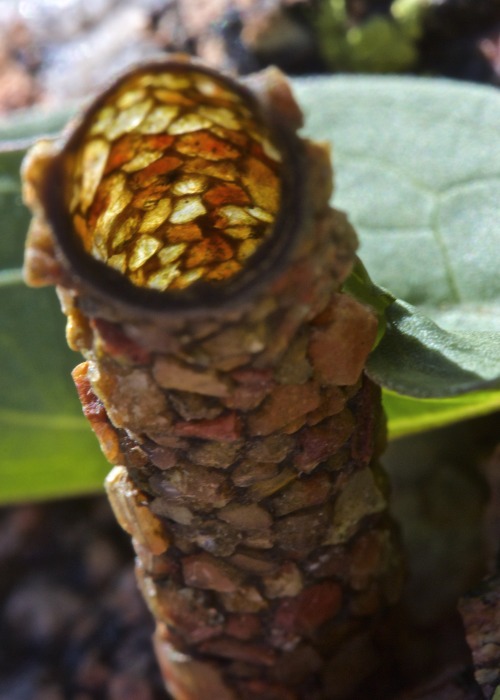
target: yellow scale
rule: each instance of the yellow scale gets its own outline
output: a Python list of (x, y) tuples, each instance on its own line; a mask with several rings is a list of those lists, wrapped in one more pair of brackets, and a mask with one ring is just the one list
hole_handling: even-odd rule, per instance
[(65, 196), (75, 229), (89, 255), (122, 273), (136, 286), (162, 291), (184, 289), (199, 280), (212, 283), (228, 280), (241, 271), (246, 262), (270, 236), (280, 205), (281, 155), (272, 142), (268, 127), (247, 107), (243, 94), (231, 91), (225, 82), (187, 65), (185, 70), (135, 73), (116, 87), (94, 114), (77, 146), (65, 160), (67, 190)]

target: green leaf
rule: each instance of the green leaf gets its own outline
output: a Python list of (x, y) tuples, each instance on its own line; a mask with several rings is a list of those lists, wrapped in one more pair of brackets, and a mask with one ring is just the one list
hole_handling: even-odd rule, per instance
[(424, 398), (436, 398), (452, 396), (499, 384), (500, 368), (500, 332), (470, 331), (450, 332), (442, 329), (430, 319), (409, 305), (399, 301), (390, 305), (386, 311), (387, 332), (371, 355), (369, 362), (369, 374), (373, 380), (385, 387), (403, 394)]
[(50, 289), (36, 290), (26, 289), (21, 281), (13, 279), (11, 283), (0, 285), (0, 361), (2, 368), (0, 379), (0, 394), (2, 398), (0, 412), (1, 475), (0, 500), (6, 502), (22, 499), (46, 498), (95, 491), (102, 484), (107, 468), (96, 440), (83, 416), (70, 375), (72, 368), (80, 361), (80, 357), (66, 348), (64, 341), (64, 322), (54, 291)]
[(64, 321), (53, 289), (31, 290), (24, 285), (20, 269), (29, 214), (21, 203), (19, 169), (22, 153), (16, 150), (0, 153), (0, 218), (2, 225), (0, 240), (0, 356), (0, 397), (0, 503), (94, 492), (100, 488), (108, 468), (96, 440), (83, 416), (70, 375), (71, 370), (82, 359), (68, 349), (64, 341)]
[(28, 110), (23, 110), (16, 113), (15, 117), (5, 118), (0, 118), (0, 142), (2, 146), (2, 151), (9, 150), (23, 151), (30, 143), (42, 137), (55, 135), (59, 133), (75, 113), (78, 106), (76, 102), (67, 106), (67, 108), (56, 111), (47, 111), (38, 107)]
[(375, 283), (406, 302), (396, 302), (386, 310), (388, 329), (369, 360), (368, 371), (375, 380), (389, 389), (419, 397), (451, 396), (497, 383), (500, 377), (500, 134), (498, 127), (500, 96), (497, 90), (442, 80), (337, 77), (295, 80), (296, 92), (306, 111), (306, 132), (334, 143), (337, 189), (333, 203), (347, 211), (361, 238), (360, 254)]
[(384, 389), (383, 394), (383, 403), (388, 421), (389, 440), (396, 439), (400, 437), (441, 427), (458, 421), (483, 415), (500, 410), (500, 391), (473, 392), (462, 396), (442, 399), (418, 399), (398, 394)]

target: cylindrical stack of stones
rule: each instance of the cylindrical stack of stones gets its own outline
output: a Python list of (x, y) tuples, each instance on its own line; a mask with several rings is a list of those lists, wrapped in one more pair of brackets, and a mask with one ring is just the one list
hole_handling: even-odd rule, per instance
[[(154, 644), (167, 687), (176, 700), (331, 700), (349, 697), (379, 662), (372, 634), (385, 609), (397, 599), (403, 576), (398, 544), (388, 512), (387, 482), (376, 460), (385, 442), (379, 390), (362, 372), (377, 331), (377, 320), (373, 312), (339, 290), (352, 267), (357, 239), (345, 216), (329, 207), (331, 170), (327, 148), (305, 141), (304, 174), (308, 215), (286, 268), (255, 294), (229, 306), (178, 315), (143, 313), (106, 300), (88, 302), (86, 288), (61, 257), (37, 195), (43, 158), (33, 156), (25, 171), (27, 199), (36, 214), (29, 236), (26, 259), (26, 277), (33, 285), (56, 284), (66, 316), (68, 343), (87, 358), (73, 373), (84, 411), (113, 467), (107, 479), (107, 492), (120, 525), (131, 534), (137, 557), (137, 576), (145, 598), (158, 624)], [(269, 103), (282, 91), (275, 86), (264, 95)]]

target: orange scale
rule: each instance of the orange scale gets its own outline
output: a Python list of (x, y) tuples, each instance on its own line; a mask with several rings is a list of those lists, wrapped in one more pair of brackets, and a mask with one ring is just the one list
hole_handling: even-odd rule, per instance
[(231, 246), (220, 235), (214, 234), (191, 246), (184, 256), (185, 260), (185, 265), (188, 269), (212, 263), (227, 261), (234, 257), (234, 252)]
[(147, 166), (136, 174), (136, 176), (139, 181), (146, 180), (157, 177), (159, 175), (163, 175), (176, 169), (181, 166), (183, 162), (181, 159), (174, 156), (164, 156)]
[(214, 161), (237, 158), (241, 155), (239, 150), (226, 141), (215, 136), (208, 131), (204, 130), (183, 135), (177, 138), (175, 149), (180, 153), (191, 156), (204, 158), (210, 161)]
[(234, 181), (238, 179), (238, 171), (235, 163), (228, 161), (210, 162), (202, 158), (194, 158), (191, 160), (187, 160), (184, 166), (183, 170), (187, 173), (199, 175), (204, 175), (224, 181)]
[(138, 152), (143, 151), (166, 151), (172, 144), (174, 140), (173, 136), (167, 134), (153, 135), (146, 135), (131, 133), (121, 137), (112, 145), (104, 173), (107, 174), (113, 170), (121, 167), (137, 156)]
[(230, 142), (241, 150), (247, 150), (250, 139), (243, 131), (236, 131), (227, 129), (219, 126), (214, 126), (210, 130), (214, 135)]
[(149, 150), (166, 150), (171, 146), (175, 139), (175, 137), (171, 135), (167, 134), (153, 134), (147, 135), (141, 135), (138, 137), (140, 140), (140, 147)]
[(137, 152), (137, 136), (132, 134), (127, 134), (116, 141), (113, 145), (110, 151), (104, 172), (105, 176), (113, 170), (122, 166), (134, 158)]
[(271, 163), (270, 164), (275, 167), (276, 164), (268, 158), (263, 149), (262, 145), (256, 141), (250, 138), (249, 145), (247, 152), (249, 156), (250, 155), (267, 164)]
[(197, 224), (189, 223), (187, 224), (180, 224), (176, 225), (172, 224), (166, 224), (158, 229), (157, 235), (161, 235), (162, 239), (170, 243), (181, 243), (201, 240), (203, 236), (201, 229)]
[(191, 106), (195, 106), (197, 101), (179, 91), (175, 91), (161, 88), (158, 88), (153, 91), (153, 98), (157, 102), (170, 105)]
[(132, 206), (133, 206), (139, 209), (147, 209), (152, 207), (165, 196), (166, 188), (164, 183), (160, 182), (154, 182), (147, 187), (138, 191), (135, 195), (132, 201)]
[(205, 279), (209, 281), (221, 281), (230, 278), (242, 269), (242, 265), (235, 260), (230, 260), (220, 264), (213, 268), (204, 275)]
[(110, 200), (110, 193), (106, 188), (102, 182), (99, 188), (98, 188), (91, 206), (87, 215), (87, 228), (92, 231), (94, 230), (98, 220), (108, 208)]
[(251, 199), (241, 187), (230, 183), (225, 183), (214, 187), (207, 191), (203, 196), (204, 201), (214, 207), (229, 204), (243, 206), (251, 204)]

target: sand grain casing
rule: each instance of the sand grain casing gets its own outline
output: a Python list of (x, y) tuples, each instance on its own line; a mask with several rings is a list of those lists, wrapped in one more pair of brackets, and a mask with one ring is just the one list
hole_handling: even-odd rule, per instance
[[(140, 588), (157, 622), (155, 648), (169, 692), (178, 700), (245, 700), (257, 697), (272, 700), (328, 700), (347, 698), (379, 662), (371, 634), (384, 610), (397, 599), (401, 581), (399, 549), (388, 513), (386, 483), (377, 461), (384, 439), (379, 390), (363, 374), (363, 366), (377, 334), (377, 320), (373, 312), (339, 290), (353, 264), (357, 239), (345, 216), (329, 207), (331, 171), (326, 148), (301, 140), (301, 196), (299, 225), (275, 271), (266, 270), (264, 281), (216, 304), (193, 303), (181, 314), (178, 308), (145, 308), (109, 293), (74, 267), (51, 222), (50, 207), (44, 206), (44, 171), (61, 153), (38, 147), (25, 169), (27, 200), (35, 212), (26, 257), (27, 278), (34, 284), (56, 283), (68, 320), (67, 341), (86, 356), (73, 374), (84, 410), (113, 468), (107, 480), (107, 492), (120, 525), (133, 536)], [(288, 108), (292, 132), (297, 127), (296, 110), (283, 84), (274, 74), (258, 83), (256, 99), (285, 119)]]

